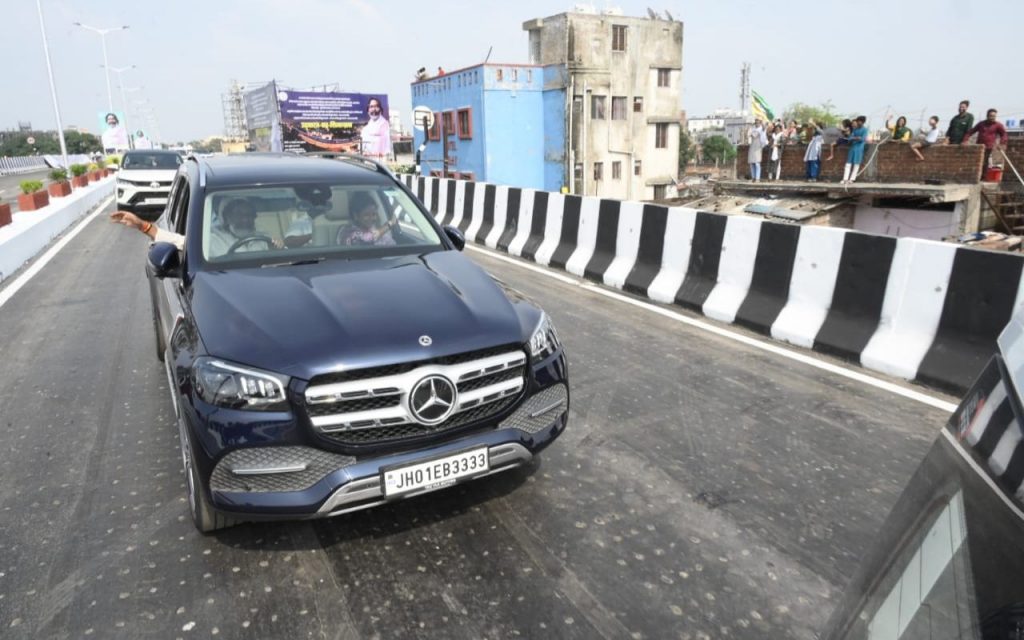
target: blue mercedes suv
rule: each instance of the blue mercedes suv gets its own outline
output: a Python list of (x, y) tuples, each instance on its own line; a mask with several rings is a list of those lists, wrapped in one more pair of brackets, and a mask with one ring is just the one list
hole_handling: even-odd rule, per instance
[(524, 465), (565, 430), (569, 405), (567, 360), (550, 319), (539, 307), (498, 281), (460, 253), (465, 241), (458, 228), (440, 227), (406, 187), (378, 163), (359, 158), (327, 159), (275, 154), (190, 158), (177, 172), (147, 265), (159, 359), (164, 361), (179, 431), (191, 513), (197, 529), (205, 533), (240, 521), (328, 517), (407, 498)]

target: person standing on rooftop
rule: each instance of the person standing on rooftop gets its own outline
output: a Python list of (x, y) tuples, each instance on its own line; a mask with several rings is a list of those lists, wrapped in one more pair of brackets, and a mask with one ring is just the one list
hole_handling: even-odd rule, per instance
[(971, 130), (974, 124), (974, 116), (967, 111), (970, 105), (969, 101), (965, 99), (959, 103), (958, 114), (951, 119), (946, 134), (950, 144), (962, 144), (967, 136), (966, 133)]
[(854, 182), (858, 175), (863, 159), (864, 151), (869, 133), (866, 125), (866, 116), (860, 115), (853, 121), (854, 128), (851, 132), (849, 138), (849, 148), (846, 162), (844, 168), (844, 176), (841, 184), (849, 184)]

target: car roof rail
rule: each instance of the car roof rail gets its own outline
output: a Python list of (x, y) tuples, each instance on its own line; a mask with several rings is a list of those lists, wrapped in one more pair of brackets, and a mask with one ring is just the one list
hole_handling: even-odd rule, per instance
[(374, 159), (358, 154), (352, 154), (347, 153), (339, 155), (336, 159), (348, 162), (352, 164), (360, 164), (393, 178), (395, 177), (392, 171), (385, 165)]
[(185, 159), (188, 161), (192, 161), (196, 162), (199, 173), (199, 186), (204, 189), (206, 185), (206, 163), (201, 161), (200, 157), (193, 152), (190, 152)]

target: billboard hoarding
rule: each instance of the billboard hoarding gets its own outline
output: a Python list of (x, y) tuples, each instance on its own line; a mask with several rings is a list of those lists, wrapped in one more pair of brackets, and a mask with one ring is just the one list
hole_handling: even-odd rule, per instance
[(352, 93), (288, 91), (282, 90), (277, 92), (277, 101), (280, 114), (282, 144), (284, 151), (307, 152), (327, 151), (334, 152), (351, 152), (384, 159), (392, 155), (390, 133), (388, 99), (386, 95)]
[(104, 152), (111, 153), (129, 150), (130, 146), (128, 132), (125, 126), (125, 119), (123, 111), (112, 111), (102, 110), (97, 112), (101, 140)]

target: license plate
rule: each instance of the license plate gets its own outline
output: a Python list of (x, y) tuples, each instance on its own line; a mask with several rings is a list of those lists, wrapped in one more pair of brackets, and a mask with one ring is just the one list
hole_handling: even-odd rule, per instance
[(487, 448), (480, 448), (424, 462), (388, 469), (382, 471), (384, 492), (385, 497), (392, 497), (422, 490), (432, 490), (450, 486), (461, 478), (475, 475), (489, 470), (489, 453)]

